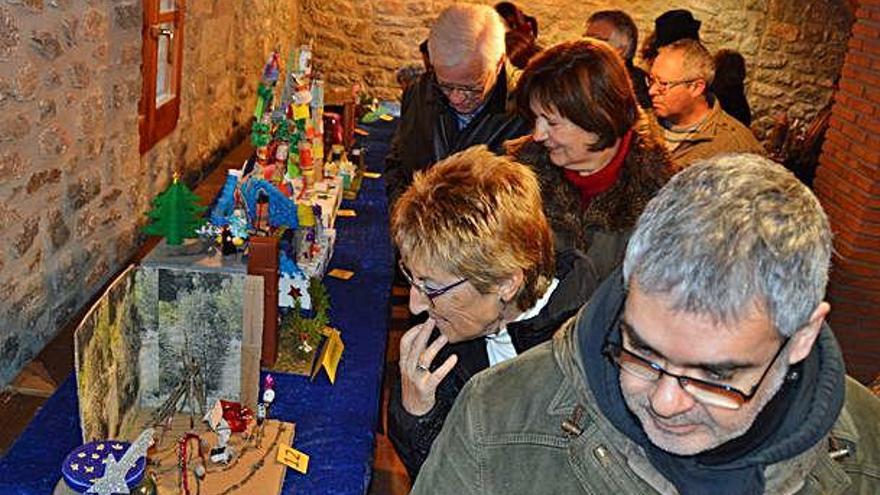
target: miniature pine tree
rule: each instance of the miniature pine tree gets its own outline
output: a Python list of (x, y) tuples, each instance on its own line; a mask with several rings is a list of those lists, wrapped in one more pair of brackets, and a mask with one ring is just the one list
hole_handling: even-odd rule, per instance
[(184, 238), (196, 238), (196, 230), (206, 222), (201, 215), (207, 208), (199, 205), (200, 198), (189, 189), (184, 183), (180, 182), (176, 172), (172, 184), (153, 201), (153, 207), (147, 214), (153, 222), (144, 228), (144, 232), (151, 235), (165, 236), (169, 245), (181, 245)]

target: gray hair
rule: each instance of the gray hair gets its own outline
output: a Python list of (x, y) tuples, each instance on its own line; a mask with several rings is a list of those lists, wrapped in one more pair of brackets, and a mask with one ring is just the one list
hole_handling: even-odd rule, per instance
[(712, 84), (715, 74), (715, 67), (713, 55), (709, 51), (700, 41), (692, 39), (681, 39), (659, 48), (659, 54), (668, 51), (678, 51), (682, 52), (683, 58), (683, 67), (688, 78), (699, 78), (705, 81), (707, 89)]
[(444, 10), (433, 24), (428, 39), (428, 48), (433, 66), (450, 67), (472, 66), (478, 63), (484, 68), (488, 68), (499, 62), (505, 53), (505, 27), (502, 19), (494, 9), (486, 5), (456, 4)]
[(623, 265), (623, 277), (629, 287), (634, 279), (641, 291), (671, 296), (676, 310), (707, 315), (720, 322), (733, 323), (740, 321), (755, 304), (765, 311), (781, 336), (789, 336), (808, 322), (813, 311), (824, 298), (831, 253), (831, 234), (827, 218), (817, 198), (785, 168), (768, 159), (752, 154), (730, 154), (696, 162), (673, 177), (647, 205), (630, 239)]
[[(594, 22), (606, 22), (612, 26), (624, 40), (626, 44), (612, 43), (614, 47), (622, 52), (625, 61), (631, 61), (634, 57), (638, 39), (638, 29), (632, 18), (628, 14), (621, 10), (603, 10), (593, 13), (587, 20), (587, 27)], [(606, 40), (610, 43), (613, 40)]]

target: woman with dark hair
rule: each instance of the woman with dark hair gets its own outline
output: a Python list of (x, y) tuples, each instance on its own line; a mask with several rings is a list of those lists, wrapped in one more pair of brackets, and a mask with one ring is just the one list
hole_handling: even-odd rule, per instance
[(537, 37), (537, 20), (533, 17), (527, 15), (515, 4), (511, 2), (499, 2), (493, 7), (496, 11), (503, 19), (508, 31), (516, 31), (521, 33), (534, 39)]
[(746, 63), (744, 58), (738, 51), (727, 49), (721, 49), (714, 55), (715, 73), (711, 87), (711, 92), (718, 100), (723, 110), (748, 127), (750, 126), (752, 118), (749, 104), (745, 95), (744, 81), (746, 77)]
[(505, 40), (506, 54), (512, 65), (520, 69), (524, 69), (529, 60), (543, 49), (537, 42), (537, 20), (533, 17), (527, 15), (512, 2), (499, 2), (493, 7), (504, 21), (506, 28)]
[(673, 165), (657, 129), (638, 107), (627, 71), (621, 59), (610, 45), (598, 40), (586, 39), (559, 44), (540, 53), (531, 60), (520, 78), (517, 89), (517, 106), (535, 124), (532, 135), (508, 143), (508, 151), (515, 159), (532, 167), (541, 181), (544, 210), (555, 236), (557, 247), (573, 247), (585, 252), (591, 260), (599, 278), (605, 278), (621, 260), (629, 234), (644, 206), (673, 173)]
[(508, 31), (505, 35), (505, 44), (507, 57), (511, 64), (519, 69), (524, 69), (532, 57), (539, 53), (542, 49), (535, 41), (533, 37), (524, 34), (520, 31)]

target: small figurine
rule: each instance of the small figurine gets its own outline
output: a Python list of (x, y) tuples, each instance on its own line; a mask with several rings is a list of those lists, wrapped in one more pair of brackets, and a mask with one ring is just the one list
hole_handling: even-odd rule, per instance
[(264, 380), (264, 391), (262, 397), (262, 401), (267, 404), (267, 408), (274, 402), (275, 396), (275, 392), (274, 388), (275, 380), (271, 374), (267, 374)]
[(225, 256), (233, 255), (237, 252), (237, 248), (234, 242), (234, 237), (231, 231), (229, 225), (221, 228), (218, 241), (221, 247), (221, 253)]
[(232, 243), (237, 247), (242, 246), (248, 237), (248, 230), (247, 220), (243, 211), (243, 210), (236, 208), (228, 218), (229, 228), (232, 237)]
[[(261, 424), (263, 420), (267, 417), (269, 410), (275, 398), (274, 383), (274, 378), (271, 374), (267, 374), (264, 380), (264, 389), (261, 400), (258, 405), (257, 419), (257, 423)], [(260, 409), (262, 409), (262, 413), (261, 415)]]
[(233, 433), (242, 433), (246, 431), (248, 423), (254, 418), (251, 410), (236, 402), (226, 401), (218, 399), (203, 419), (218, 436), (217, 446), (210, 450), (210, 460), (215, 463), (228, 464), (234, 457), (235, 453), (228, 443)]

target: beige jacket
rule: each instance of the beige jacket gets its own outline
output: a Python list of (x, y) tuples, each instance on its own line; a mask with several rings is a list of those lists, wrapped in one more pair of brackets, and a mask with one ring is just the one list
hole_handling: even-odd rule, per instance
[(671, 152), (672, 158), (679, 169), (687, 167), (695, 161), (711, 157), (718, 154), (735, 152), (765, 154), (765, 150), (757, 140), (751, 130), (721, 109), (720, 105), (715, 98), (709, 115), (699, 130)]

